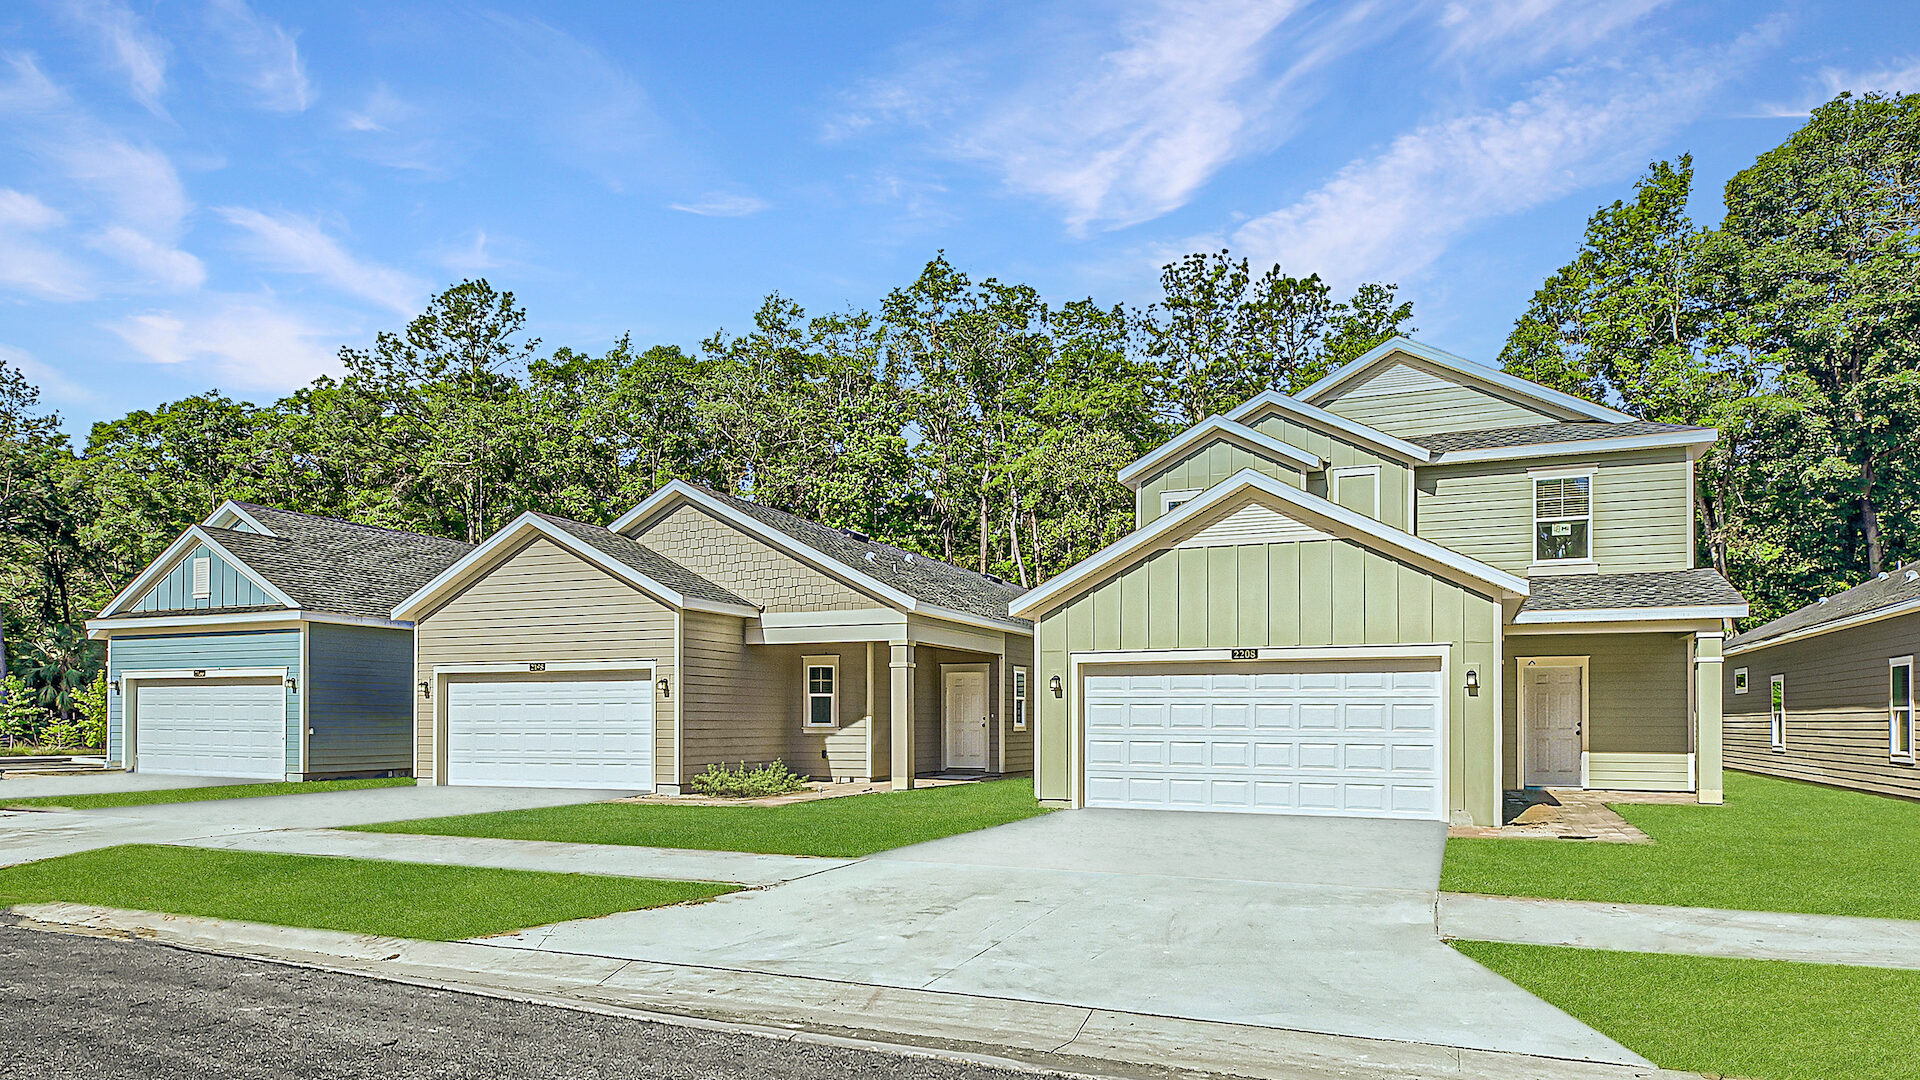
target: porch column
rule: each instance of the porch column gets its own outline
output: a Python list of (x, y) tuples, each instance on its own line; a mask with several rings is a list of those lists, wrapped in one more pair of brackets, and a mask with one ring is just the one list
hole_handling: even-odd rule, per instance
[(916, 758), (914, 705), (915, 691), (915, 646), (895, 643), (891, 648), (891, 707), (890, 711), (891, 733), (891, 786), (896, 792), (914, 787), (915, 762)]
[(1723, 632), (1699, 632), (1695, 636), (1694, 690), (1695, 698), (1697, 791), (1700, 804), (1723, 804), (1722, 741)]

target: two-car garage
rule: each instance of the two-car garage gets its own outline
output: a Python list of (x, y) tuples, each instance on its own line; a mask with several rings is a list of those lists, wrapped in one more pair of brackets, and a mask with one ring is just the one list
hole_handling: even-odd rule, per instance
[(472, 674), (451, 676), (445, 683), (446, 764), (445, 783), (458, 785), (577, 788), (648, 791), (654, 787), (654, 688), (647, 671), (635, 673), (529, 674)]
[(273, 677), (131, 679), (133, 703), (131, 730), (134, 768), (144, 772), (185, 775), (280, 780), (287, 774), (288, 703), (284, 678)]

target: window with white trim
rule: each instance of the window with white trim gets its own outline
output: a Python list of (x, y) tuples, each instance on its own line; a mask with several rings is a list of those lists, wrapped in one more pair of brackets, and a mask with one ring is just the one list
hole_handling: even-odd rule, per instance
[(838, 656), (805, 657), (805, 723), (808, 728), (832, 728), (838, 725), (837, 691)]
[(1748, 693), (1748, 669), (1744, 667), (1734, 669), (1733, 680), (1733, 694), (1742, 695)]
[(193, 599), (209, 599), (211, 594), (211, 558), (204, 556), (193, 558), (191, 565), (191, 594)]
[(1182, 489), (1176, 490), (1163, 491), (1160, 497), (1162, 514), (1168, 513), (1201, 494), (1201, 489)]
[(1786, 733), (1787, 715), (1784, 697), (1784, 675), (1772, 675), (1770, 679), (1770, 740), (1772, 748), (1777, 751), (1784, 751), (1786, 743)]
[(1013, 729), (1017, 731), (1026, 730), (1028, 723), (1028, 696), (1029, 674), (1028, 668), (1017, 666), (1013, 668)]
[(1535, 561), (1541, 563), (1591, 560), (1591, 474), (1535, 477), (1534, 482), (1534, 503)]
[(1890, 756), (1895, 759), (1910, 762), (1915, 759), (1915, 710), (1913, 680), (1913, 657), (1909, 655), (1889, 659), (1889, 742)]
[(1330, 473), (1330, 501), (1378, 520), (1379, 514), (1380, 467), (1376, 466), (1334, 468)]

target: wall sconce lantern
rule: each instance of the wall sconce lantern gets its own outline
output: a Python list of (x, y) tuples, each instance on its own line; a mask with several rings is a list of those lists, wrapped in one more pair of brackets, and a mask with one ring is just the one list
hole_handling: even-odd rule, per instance
[(430, 682), (422, 680), (418, 683), (421, 699), (431, 699)]
[(1477, 694), (1480, 686), (1476, 670), (1471, 669), (1466, 672), (1465, 687), (1470, 694)]
[(669, 679), (665, 677), (660, 677), (656, 683), (656, 687), (659, 693), (662, 697), (671, 697), (671, 684)]
[(1059, 675), (1053, 675), (1049, 681), (1049, 688), (1054, 697), (1059, 698), (1063, 696), (1063, 685), (1062, 680)]

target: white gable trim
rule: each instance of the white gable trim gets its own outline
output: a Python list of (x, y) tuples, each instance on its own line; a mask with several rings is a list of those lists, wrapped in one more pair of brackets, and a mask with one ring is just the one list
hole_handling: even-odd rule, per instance
[(1335, 414), (1278, 391), (1266, 391), (1243, 403), (1226, 414), (1227, 419), (1242, 423), (1264, 409), (1271, 409), (1286, 415), (1306, 426), (1316, 428), (1329, 435), (1336, 434), (1398, 461), (1408, 464), (1423, 464), (1431, 460), (1432, 454), (1423, 447), (1385, 432)]
[(243, 522), (253, 531), (273, 538), (276, 534), (233, 500), (228, 500), (205, 519), (202, 524), (211, 527), (228, 527), (228, 523), (235, 520)]
[(251, 581), (270, 597), (291, 610), (301, 606), (281, 590), (249, 567), (218, 542), (200, 524), (188, 527), (168, 548), (105, 607), (98, 617), (105, 618), (124, 611), (145, 594), (197, 547), (204, 544)]
[(755, 607), (688, 596), (611, 557), (596, 548), (528, 511), (515, 519), (394, 608), (392, 618), (398, 621), (414, 620), (420, 612), (445, 595), (464, 589), (484, 578), (523, 541), (538, 535), (670, 606), (754, 618), (761, 612)]
[(1320, 470), (1327, 464), (1318, 456), (1223, 416), (1213, 415), (1192, 426), (1120, 470), (1116, 479), (1134, 490), (1163, 465), (1201, 446), (1211, 435), (1240, 441), (1253, 451), (1303, 472)]
[(1330, 373), (1303, 390), (1299, 397), (1320, 405), (1337, 392), (1398, 352), (1455, 373), (1470, 381), (1500, 390), (1554, 411), (1601, 421), (1619, 422), (1637, 419), (1630, 415), (1526, 380), (1403, 337), (1395, 337)]
[(1058, 601), (1079, 591), (1083, 585), (1168, 545), (1168, 537), (1211, 509), (1248, 491), (1265, 496), (1300, 511), (1311, 524), (1314, 518), (1331, 526), (1332, 530), (1367, 537), (1368, 545), (1407, 557), (1412, 561), (1438, 567), (1489, 586), (1510, 597), (1524, 597), (1530, 594), (1527, 581), (1427, 540), (1418, 537), (1247, 468), (1146, 526), (1109, 546), (1014, 601), (1013, 610), (1015, 615), (1030, 616), (1042, 612)]

